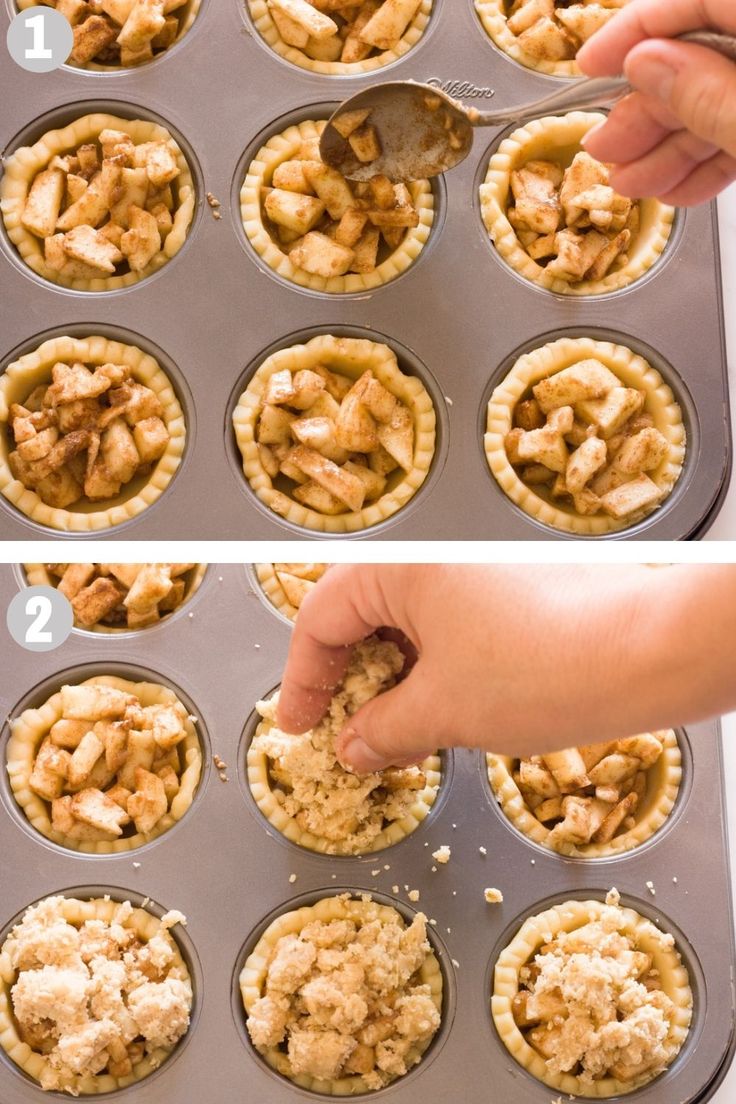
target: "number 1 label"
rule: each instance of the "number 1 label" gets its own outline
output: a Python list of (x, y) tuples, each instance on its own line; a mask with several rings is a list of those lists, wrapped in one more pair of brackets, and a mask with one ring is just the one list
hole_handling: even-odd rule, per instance
[(45, 46), (45, 14), (40, 12), (37, 14), (27, 19), (25, 24), (26, 28), (31, 30), (33, 42), (31, 47), (26, 48), (24, 55), (27, 60), (34, 60), (51, 59), (53, 56), (53, 51)]

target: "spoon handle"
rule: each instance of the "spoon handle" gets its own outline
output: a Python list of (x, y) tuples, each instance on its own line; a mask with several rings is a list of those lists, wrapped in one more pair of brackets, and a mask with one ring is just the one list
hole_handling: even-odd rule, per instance
[[(606, 77), (591, 79), (583, 79), (533, 103), (510, 108), (503, 111), (479, 113), (473, 125), (497, 127), (512, 123), (529, 121), (546, 113), (561, 113), (569, 110), (611, 106), (631, 91), (631, 86), (625, 77)], [(704, 30), (689, 33), (679, 36), (682, 41), (706, 47), (736, 61), (736, 37)]]

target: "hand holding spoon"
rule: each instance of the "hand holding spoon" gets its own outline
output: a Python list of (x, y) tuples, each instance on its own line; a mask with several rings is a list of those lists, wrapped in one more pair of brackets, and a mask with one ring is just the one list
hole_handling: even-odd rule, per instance
[[(633, 90), (625, 77), (580, 80), (534, 102), (497, 111), (484, 112), (465, 106), (436, 87), (411, 81), (382, 83), (360, 92), (342, 104), (329, 120), (321, 138), (320, 149), (322, 160), (351, 180), (365, 181), (382, 174), (395, 182), (404, 182), (436, 176), (454, 167), (466, 158), (472, 147), (474, 127), (501, 127), (516, 123), (520, 124), (548, 114), (561, 114), (571, 110), (610, 106)], [(345, 133), (356, 119), (362, 119), (356, 128), (365, 125), (374, 129), (381, 153), (369, 161), (359, 160)], [(679, 36), (680, 40), (704, 46), (736, 61), (736, 38), (710, 31), (698, 31)]]

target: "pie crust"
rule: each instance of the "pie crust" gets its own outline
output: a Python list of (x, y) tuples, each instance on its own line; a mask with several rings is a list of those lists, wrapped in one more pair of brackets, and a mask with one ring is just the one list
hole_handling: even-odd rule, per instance
[[(167, 488), (180, 464), (184, 449), (186, 429), (184, 415), (170, 382), (156, 360), (137, 347), (98, 336), (83, 338), (63, 336), (51, 339), (9, 365), (0, 378), (0, 492), (18, 509), (33, 521), (57, 530), (80, 532), (107, 529), (133, 518), (155, 502)], [(163, 418), (170, 436), (166, 450), (149, 473), (132, 479), (113, 500), (92, 503), (81, 498), (72, 508), (62, 509), (46, 505), (36, 493), (14, 478), (9, 466), (8, 417), (12, 403), (22, 403), (37, 385), (51, 382), (51, 368), (59, 361), (72, 363), (76, 361), (97, 365), (116, 363), (128, 365), (135, 379), (155, 392), (163, 407)]]
[[(501, 1041), (519, 1064), (535, 1077), (556, 1091), (573, 1096), (605, 1098), (629, 1093), (652, 1079), (647, 1076), (628, 1083), (610, 1076), (590, 1082), (573, 1075), (551, 1071), (540, 1054), (529, 1045), (515, 1022), (512, 1011), (512, 1002), (520, 987), (519, 970), (532, 959), (540, 947), (562, 931), (571, 932), (602, 916), (607, 905), (599, 901), (570, 900), (527, 919), (512, 940), (500, 954), (495, 966), (491, 1007), (493, 1019)], [(661, 987), (675, 1006), (671, 1029), (671, 1037), (679, 1051), (686, 1038), (692, 1015), (692, 995), (687, 972), (675, 947), (667, 945), (662, 939), (663, 933), (633, 909), (622, 908), (625, 919), (619, 931), (635, 937), (637, 949), (652, 955), (654, 967), (659, 970)]]
[[(13, 1010), (10, 992), (18, 975), (11, 965), (8, 953), (0, 946), (0, 1044), (9, 1058), (28, 1075), (38, 1082), (48, 1063), (47, 1058), (33, 1049), (20, 1038)], [(159, 1047), (147, 1055), (133, 1067), (133, 1073), (123, 1077), (115, 1077), (109, 1074), (88, 1075), (78, 1080), (77, 1093), (85, 1096), (112, 1092), (142, 1080), (159, 1068), (176, 1048)], [(122, 903), (107, 897), (82, 900), (70, 896), (63, 899), (63, 915), (67, 922), (78, 927), (87, 920), (99, 920), (112, 923)], [(146, 943), (164, 929), (161, 920), (143, 908), (134, 908), (122, 925), (127, 929), (132, 929), (140, 940)], [(189, 973), (176, 939), (171, 936), (175, 958), (172, 965), (182, 972), (182, 980), (189, 980)]]
[(670, 442), (669, 455), (649, 477), (667, 494), (672, 491), (681, 473), (685, 455), (686, 435), (681, 412), (671, 390), (659, 373), (645, 360), (624, 346), (582, 337), (559, 339), (521, 356), (506, 377), (495, 389), (489, 402), (484, 447), (489, 466), (498, 483), (510, 499), (531, 517), (554, 528), (579, 535), (599, 535), (627, 528), (641, 519), (638, 515), (620, 520), (603, 515), (585, 516), (548, 501), (521, 480), (508, 460), (504, 444), (506, 435), (512, 428), (514, 408), (531, 386), (575, 363), (591, 357), (599, 360), (624, 382), (625, 386), (647, 391), (644, 411), (652, 416), (656, 427)]
[[(38, 708), (28, 708), (11, 723), (11, 734), (7, 746), (7, 770), (13, 795), (29, 822), (35, 830), (53, 842), (71, 850), (95, 854), (114, 854), (132, 851), (158, 837), (176, 824), (190, 808), (200, 779), (202, 767), (202, 751), (198, 734), (191, 720), (184, 721), (187, 736), (177, 747), (180, 764), (180, 788), (172, 800), (170, 808), (150, 831), (107, 841), (78, 841), (53, 828), (50, 815), (50, 804), (30, 789), (29, 783), (37, 750), (54, 723), (62, 717), (61, 693), (57, 692)], [(142, 706), (165, 705), (179, 701), (173, 691), (159, 684), (146, 682), (135, 683), (115, 676), (97, 676), (84, 681), (78, 685), (103, 684), (136, 695)]]
[[(187, 0), (181, 7), (174, 10), (171, 14), (176, 15), (179, 21), (179, 29), (175, 38), (167, 47), (154, 55), (154, 61), (163, 56), (176, 44), (180, 41), (192, 26), (199, 12), (201, 0)], [(102, 64), (93, 60), (81, 65), (71, 61), (66, 62), (70, 67), (84, 71), (121, 72), (127, 72), (130, 66)], [(36, 6), (37, 0), (17, 0), (17, 6), (20, 11)], [(141, 68), (137, 64), (134, 69)]]
[(665, 249), (672, 230), (675, 210), (654, 198), (639, 199), (641, 226), (627, 250), (628, 262), (599, 280), (570, 283), (550, 273), (529, 256), (521, 244), (506, 214), (511, 190), (511, 173), (531, 160), (546, 159), (568, 166), (580, 149), (581, 138), (606, 118), (600, 113), (572, 112), (562, 116), (550, 116), (530, 122), (504, 139), (490, 160), (486, 177), (480, 189), (482, 219), (498, 253), (511, 268), (527, 280), (558, 294), (584, 296), (600, 295), (618, 290), (641, 278), (656, 262)]
[[(305, 343), (278, 350), (263, 362), (250, 380), (233, 413), (236, 440), (243, 459), (243, 471), (257, 497), (274, 512), (293, 524), (313, 530), (331, 533), (355, 532), (380, 523), (400, 510), (413, 496), (426, 479), (434, 456), (436, 415), (430, 396), (419, 379), (405, 374), (397, 367), (395, 356), (388, 346), (364, 339), (341, 338), (325, 333)], [(263, 467), (258, 451), (255, 434), (266, 382), (276, 371), (309, 369), (320, 365), (356, 381), (367, 369), (412, 412), (414, 420), (414, 465), (411, 471), (399, 469), (389, 477), (386, 492), (376, 501), (358, 511), (328, 516), (303, 506), (277, 488)]]
[[(17, 148), (6, 160), (0, 187), (1, 207), (7, 233), (26, 265), (44, 279), (78, 291), (91, 292), (112, 291), (131, 286), (155, 272), (168, 262), (184, 245), (194, 213), (195, 193), (191, 170), (184, 155), (167, 129), (149, 120), (135, 120), (97, 113), (81, 117), (63, 128), (46, 132), (33, 146)], [(86, 279), (63, 276), (46, 263), (42, 240), (28, 231), (21, 222), (25, 202), (36, 175), (46, 168), (55, 155), (61, 155), (86, 143), (96, 141), (104, 128), (122, 131), (130, 136), (135, 145), (151, 141), (174, 142), (180, 174), (172, 183), (176, 207), (173, 217), (173, 226), (167, 235), (163, 246), (144, 269), (105, 277)]]
[(321, 136), (327, 121), (305, 120), (270, 138), (255, 156), (248, 169), (240, 194), (241, 214), (244, 230), (253, 248), (268, 266), (289, 281), (310, 290), (335, 294), (361, 292), (392, 281), (412, 265), (428, 240), (434, 219), (434, 198), (431, 186), (427, 180), (410, 182), (407, 186), (420, 219), (418, 226), (408, 229), (399, 247), (370, 273), (325, 277), (312, 274), (296, 267), (269, 234), (262, 218), (261, 189), (271, 185), (274, 170), (282, 163), (295, 157), (304, 142)]
[[(51, 574), (44, 563), (25, 563), (23, 566), (28, 585), (33, 586), (41, 585), (45, 586), (58, 587), (59, 579)], [(207, 564), (198, 564), (185, 575), (186, 588), (183, 600), (172, 613), (177, 612), (193, 595), (199, 587), (207, 570)], [(120, 627), (108, 625), (99, 622), (89, 628), (77, 625), (76, 627), (88, 631), (105, 634), (117, 634), (143, 630), (134, 630), (124, 626)], [(168, 612), (162, 620), (166, 620), (172, 615)]]
[[(245, 1013), (249, 1014), (255, 1003), (264, 993), (269, 956), (280, 939), (288, 934), (299, 934), (307, 924), (317, 922), (327, 923), (338, 920), (351, 920), (358, 924), (370, 920), (376, 914), (390, 922), (396, 917), (398, 911), (390, 906), (380, 905), (367, 899), (355, 899), (342, 895), (322, 898), (313, 905), (300, 908), (280, 915), (269, 925), (248, 957), (239, 977), (239, 985)], [(349, 1096), (373, 1091), (362, 1075), (353, 1075), (330, 1081), (318, 1080), (306, 1074), (293, 1074), (288, 1056), (275, 1046), (263, 1053), (263, 1057), (274, 1070), (306, 1090), (336, 1096)], [(419, 970), (419, 983), (430, 987), (432, 1001), (441, 1015), (443, 995), (443, 980), (440, 965), (434, 953), (430, 951)], [(414, 1046), (406, 1056), (407, 1064), (419, 1061), (431, 1042), (431, 1037), (422, 1047)]]
[(582, 73), (575, 59), (557, 61), (533, 58), (527, 54), (519, 43), (518, 37), (508, 28), (506, 9), (506, 0), (474, 0), (475, 7), (482, 26), (488, 35), (499, 49), (508, 56), (525, 67), (546, 74), (559, 77), (580, 77)]
[(248, 5), (255, 28), (270, 48), (281, 57), (299, 67), (321, 75), (350, 76), (371, 72), (397, 61), (416, 45), (425, 32), (432, 13), (432, 0), (423, 0), (417, 12), (399, 41), (396, 47), (359, 62), (348, 63), (323, 61), (312, 59), (302, 50), (286, 44), (282, 39), (271, 16), (266, 0), (247, 0)]
[(284, 617), (293, 622), (299, 612), (298, 608), (290, 602), (278, 577), (276, 564), (270, 563), (260, 563), (255, 565), (256, 576), (263, 593), (273, 607)]
[(486, 755), (489, 782), (503, 813), (517, 830), (536, 843), (562, 854), (582, 858), (602, 858), (632, 850), (651, 838), (659, 829), (671, 812), (677, 798), (682, 777), (682, 756), (674, 730), (668, 730), (662, 754), (647, 772), (647, 788), (644, 800), (637, 806), (633, 815), (636, 823), (632, 828), (615, 836), (607, 843), (574, 844), (551, 837), (551, 829), (537, 819), (529, 809), (513, 777), (514, 761), (511, 757), (490, 754)]

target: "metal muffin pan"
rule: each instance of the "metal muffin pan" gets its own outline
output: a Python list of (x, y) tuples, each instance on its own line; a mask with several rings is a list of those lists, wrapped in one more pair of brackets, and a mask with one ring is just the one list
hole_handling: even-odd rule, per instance
[[(480, 753), (458, 750), (444, 758), (449, 767), (437, 804), (415, 832), (393, 847), (360, 858), (322, 856), (298, 848), (265, 822), (246, 790), (245, 749), (254, 702), (280, 682), (291, 628), (260, 598), (249, 565), (211, 565), (187, 615), (125, 638), (74, 632), (57, 652), (27, 654), (4, 635), (5, 674), (0, 686), (2, 716), (17, 716), (18, 705), (74, 668), (142, 669), (182, 690), (206, 728), (204, 772), (193, 806), (177, 826), (146, 847), (117, 856), (88, 856), (59, 848), (19, 822), (3, 769), (0, 790), (0, 853), (3, 857), (1, 929), (28, 905), (49, 894), (92, 885), (118, 896), (146, 894), (163, 908), (180, 908), (189, 919), (183, 937), (193, 967), (199, 1016), (183, 1045), (153, 1079), (108, 1097), (145, 1104), (226, 1104), (236, 1098), (278, 1104), (318, 1098), (277, 1076), (249, 1044), (237, 987), (238, 969), (270, 916), (339, 891), (374, 892), (408, 917), (419, 908), (437, 923), (429, 929), (446, 981), (443, 1024), (423, 1063), (405, 1078), (370, 1099), (443, 1104), (456, 1098), (460, 1078), (468, 1104), (485, 1104), (490, 1098), (522, 1104), (546, 1104), (557, 1095), (519, 1067), (500, 1043), (490, 1015), (490, 989), (495, 959), (527, 915), (568, 897), (601, 897), (615, 884), (626, 902), (673, 932), (690, 974), (696, 1009), (689, 1038), (672, 1067), (652, 1084), (625, 1098), (633, 1104), (699, 1104), (709, 1099), (729, 1066), (734, 1044), (734, 942), (724, 808), (719, 724), (694, 725), (687, 729), (683, 795), (674, 814), (645, 847), (617, 858), (591, 861), (567, 860), (534, 846), (510, 826), (493, 799)], [(5, 1104), (32, 1104), (69, 1097), (43, 1093), (0, 1052), (0, 1100)], [(0, 567), (0, 607), (4, 609), (21, 584), (17, 566)], [(503, 905), (486, 905), (482, 891), (492, 885), (504, 891)], [(453, 851), (448, 865), (434, 864), (430, 853), (446, 843)], [(221, 782), (211, 760), (215, 753), (227, 763), (228, 782)], [(421, 891), (418, 904), (409, 903), (404, 886)], [(0, 735), (0, 756), (5, 763), (7, 724)]]
[[(717, 514), (730, 475), (731, 447), (715, 206), (680, 212), (672, 241), (656, 269), (637, 284), (609, 296), (586, 299), (560, 297), (520, 280), (493, 252), (481, 220), (477, 187), (500, 133), (479, 131), (471, 157), (436, 184), (437, 216), (430, 240), (414, 266), (401, 279), (361, 296), (333, 296), (304, 291), (266, 271), (244, 236), (237, 197), (246, 167), (244, 154), (262, 134), (273, 133), (279, 120), (310, 117), (312, 106), (332, 104), (382, 78), (381, 69), (365, 76), (329, 77), (308, 73), (272, 54), (254, 30), (244, 0), (205, 3), (191, 29), (174, 50), (139, 70), (116, 73), (81, 72), (67, 68), (42, 76), (29, 74), (7, 60), (0, 73), (0, 146), (8, 153), (58, 120), (101, 108), (158, 117), (180, 138), (194, 171), (198, 205), (187, 242), (178, 255), (151, 278), (116, 293), (74, 293), (40, 280), (19, 261), (4, 229), (0, 227), (0, 267), (5, 311), (0, 343), (0, 369), (46, 334), (70, 329), (139, 335), (142, 346), (155, 345), (178, 370), (173, 382), (186, 385), (185, 408), (189, 433), (184, 464), (164, 495), (150, 508), (121, 526), (87, 535), (107, 539), (297, 539), (319, 535), (290, 525), (257, 504), (239, 468), (229, 420), (235, 384), (260, 363), (265, 351), (298, 332), (358, 327), (405, 348), (439, 385), (435, 400), (447, 458), (436, 457), (433, 475), (409, 505), (388, 521), (352, 536), (376, 539), (569, 539), (522, 514), (503, 494), (488, 469), (478, 431), (488, 391), (515, 350), (548, 340), (562, 330), (582, 334), (602, 332), (637, 349), (643, 343), (657, 354), (690, 422), (691, 450), (686, 472), (664, 507), (616, 538), (683, 539), (701, 535)], [(469, 1), (438, 3), (424, 40), (390, 68), (390, 77), (459, 82), (491, 94), (498, 105), (532, 100), (560, 81), (528, 71), (501, 53), (486, 36)], [(0, 497), (0, 538), (34, 540), (63, 535), (35, 524)], [(222, 218), (216, 222), (206, 202), (207, 191), (220, 199)], [(471, 102), (489, 102), (490, 95), (476, 95)]]

